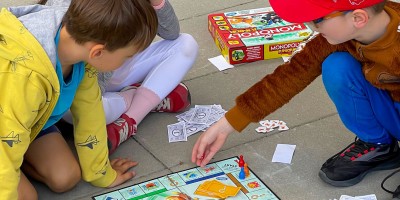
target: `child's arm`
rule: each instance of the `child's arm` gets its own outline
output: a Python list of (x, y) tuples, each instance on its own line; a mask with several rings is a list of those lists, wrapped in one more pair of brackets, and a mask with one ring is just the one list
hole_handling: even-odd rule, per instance
[[(180, 30), (179, 22), (177, 17), (172, 6), (169, 2), (168, 0), (163, 0), (163, 6), (160, 8), (156, 8), (156, 12), (158, 17), (158, 24), (159, 22), (158, 29), (158, 33), (157, 33), (161, 38), (171, 40), (175, 39), (179, 36)], [(158, 4), (159, 0), (151, 0), (152, 3)]]
[[(22, 163), (24, 155), (31, 141), (31, 130), (36, 136), (45, 122), (39, 117), (43, 116), (44, 112), (48, 106), (46, 103), (46, 97), (45, 90), (38, 85), (37, 82), (33, 82), (37, 74), (15, 63), (15, 72), (7, 71), (7, 66), (2, 58), (0, 58), (0, 84), (1, 88), (0, 103), (0, 199), (13, 199), (18, 196), (17, 189), (20, 179), (20, 167)], [(31, 79), (28, 78), (31, 72)]]
[(295, 53), (289, 62), (284, 63), (276, 68), (273, 73), (267, 75), (262, 79), (251, 87), (245, 92), (236, 98), (236, 105), (225, 114), (225, 116), (228, 121), (234, 128), (236, 130), (240, 132), (251, 122), (257, 122), (276, 110), (285, 104), (297, 94), (299, 93), (321, 74), (322, 70), (322, 64), (325, 58), (333, 52), (338, 50), (338, 45), (330, 45), (320, 34), (313, 39), (309, 40), (302, 50)]
[(72, 102), (71, 110), (73, 117), (75, 146), (77, 150), (82, 172), (82, 176), (84, 180), (91, 183), (96, 186), (103, 187), (107, 187), (113, 183), (116, 178), (117, 174), (115, 170), (111, 166), (108, 156), (107, 138), (105, 118), (101, 100), (101, 94), (97, 82), (97, 73), (95, 69), (88, 65), (87, 65), (84, 77), (78, 89), (73, 104)]

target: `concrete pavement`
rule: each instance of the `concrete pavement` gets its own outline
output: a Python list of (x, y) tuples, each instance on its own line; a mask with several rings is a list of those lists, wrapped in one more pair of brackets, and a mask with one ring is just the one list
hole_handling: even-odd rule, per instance
[[(342, 124), (334, 106), (328, 97), (319, 78), (286, 105), (266, 118), (284, 120), (291, 130), (267, 135), (258, 134), (254, 130), (258, 124), (253, 124), (248, 127), (240, 134), (232, 134), (222, 149), (215, 157), (213, 162), (242, 154), (252, 170), (282, 199), (288, 200), (297, 199), (317, 200), (339, 199), (342, 194), (353, 196), (375, 194), (380, 199), (391, 199), (391, 195), (387, 193), (380, 188), (381, 181), (392, 171), (382, 171), (368, 174), (362, 182), (354, 186), (345, 188), (337, 188), (326, 184), (319, 179), (318, 172), (322, 164), (330, 157), (353, 141), (354, 137)], [(193, 35), (200, 46), (199, 56), (195, 65), (185, 78), (184, 82), (190, 89), (192, 96), (192, 105), (221, 104), (223, 108), (227, 110), (234, 105), (234, 98), (267, 74), (272, 72), (283, 60), (279, 59), (255, 62), (241, 65), (223, 72), (218, 71), (207, 59), (217, 56), (219, 52), (207, 30), (207, 17), (208, 13), (242, 10), (268, 6), (268, 2), (264, 0), (233, 0), (225, 1), (203, 0), (199, 1), (185, 0), (169, 0), (173, 4), (181, 24), (181, 31)], [(138, 161), (139, 165), (133, 169), (138, 174), (135, 178), (118, 187), (119, 188), (134, 184), (174, 172), (194, 167), (190, 160), (191, 150), (199, 134), (189, 137), (188, 142), (168, 143), (167, 125), (176, 122), (176, 114), (160, 113), (152, 113), (139, 125), (137, 135), (123, 144), (112, 157), (126, 157)], [(81, 182), (72, 190), (63, 194), (55, 194), (42, 184), (34, 182), (40, 199), (56, 199), (60, 200), (81, 199), (90, 199), (91, 196), (115, 189), (106, 189), (94, 187), (87, 183)], [(271, 163), (271, 158), (278, 143), (297, 145), (292, 164)], [(33, 0), (1, 0), (0, 6), (18, 5), (29, 4)], [(393, 191), (400, 183), (400, 176), (395, 176), (386, 183), (387, 187)]]

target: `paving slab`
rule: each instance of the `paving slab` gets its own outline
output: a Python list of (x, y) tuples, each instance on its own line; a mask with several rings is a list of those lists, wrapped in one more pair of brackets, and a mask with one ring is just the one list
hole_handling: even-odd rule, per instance
[(33, 4), (39, 1), (40, 0), (2, 0), (0, 3), (0, 7), (6, 7), (15, 6), (26, 5)]

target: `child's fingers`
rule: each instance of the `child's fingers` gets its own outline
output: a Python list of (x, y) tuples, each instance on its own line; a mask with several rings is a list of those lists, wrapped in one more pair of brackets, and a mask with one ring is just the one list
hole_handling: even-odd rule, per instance
[(126, 172), (120, 175), (120, 180), (121, 180), (120, 184), (121, 184), (133, 178), (136, 174), (134, 171), (130, 171)]
[(121, 158), (117, 157), (119, 158), (112, 159), (110, 162), (111, 165), (115, 165), (115, 163), (119, 161)]
[(121, 171), (125, 172), (131, 168), (136, 166), (138, 163), (136, 162), (131, 161), (127, 161), (123, 163), (120, 165), (120, 167)]
[(200, 165), (200, 167), (204, 167), (205, 165), (209, 163), (209, 162), (213, 157), (215, 154), (215, 153), (208, 150), (207, 151), (205, 154), (205, 157), (201, 160), (200, 161), (199, 167)]
[(127, 162), (127, 161), (131, 161), (126, 158), (122, 158), (118, 160), (117, 160), (114, 164), (119, 166)]
[(200, 153), (198, 148), (200, 143), (200, 140), (202, 139), (198, 139), (195, 144), (192, 150), (192, 157), (191, 159), (193, 163), (196, 163), (198, 159), (198, 156), (196, 156)]
[(120, 162), (112, 166), (114, 170), (116, 170), (118, 173), (122, 174), (128, 171), (130, 168), (134, 167), (139, 163), (137, 162), (127, 160), (124, 162)]
[(197, 164), (199, 166), (202, 164), (200, 163), (204, 160), (206, 149), (207, 151), (207, 146), (209, 145), (202, 143), (200, 143), (198, 147), (197, 156), (196, 155), (197, 161), (196, 165)]

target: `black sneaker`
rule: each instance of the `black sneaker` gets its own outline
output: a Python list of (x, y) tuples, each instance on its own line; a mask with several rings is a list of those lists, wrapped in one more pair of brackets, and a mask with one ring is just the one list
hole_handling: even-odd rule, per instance
[(396, 140), (391, 144), (373, 144), (364, 142), (356, 139), (356, 141), (352, 143), (343, 150), (329, 159), (323, 164), (319, 173), (319, 177), (325, 182), (338, 187), (345, 187), (355, 185), (361, 181), (367, 173), (378, 170), (386, 170), (400, 167), (400, 155), (398, 143)]

